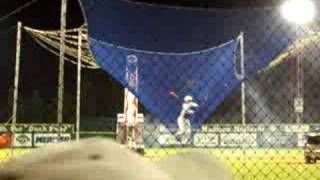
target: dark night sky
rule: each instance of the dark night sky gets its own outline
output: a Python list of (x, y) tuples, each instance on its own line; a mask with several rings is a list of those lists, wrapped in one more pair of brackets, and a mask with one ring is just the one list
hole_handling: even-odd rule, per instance
[[(15, 28), (8, 32), (6, 31), (11, 27), (16, 25), (17, 21), (22, 21), (23, 25), (39, 29), (59, 29), (60, 25), (60, 0), (39, 0), (38, 2), (33, 4), (19, 13), (11, 17), (4, 21), (0, 22), (0, 45), (2, 56), (0, 63), (0, 81), (1, 85), (0, 92), (0, 117), (1, 121), (6, 121), (8, 117), (8, 111), (11, 112), (8, 102), (11, 97), (8, 91), (13, 84), (14, 76), (15, 42), (16, 30)], [(31, 96), (35, 91), (39, 91), (40, 96), (45, 100), (45, 103), (51, 103), (57, 96), (58, 66), (58, 58), (36, 44), (27, 33), (23, 33), (23, 36), (21, 58), (20, 87), (19, 98), (24, 99)], [(83, 23), (83, 17), (77, 0), (68, 0), (67, 28), (77, 27)], [(65, 92), (69, 93), (72, 99), (72, 103), (75, 104), (75, 89), (76, 75), (75, 66), (65, 63)], [(0, 2), (0, 17), (23, 5), (31, 0), (18, 0), (10, 1), (6, 0)], [(84, 71), (83, 75), (87, 74), (98, 81), (105, 81), (110, 79), (106, 74), (101, 71)], [(51, 111), (55, 111), (54, 107)]]
[[(60, 0), (40, 0), (20, 12), (4, 21), (0, 22), (0, 47), (1, 51), (0, 66), (0, 122), (6, 121), (11, 111), (11, 107), (7, 104), (10, 97), (8, 91), (13, 84), (14, 74), (15, 42), (16, 29), (12, 29), (8, 33), (7, 30), (11, 27), (16, 25), (17, 21), (22, 21), (23, 25), (39, 29), (59, 29), (60, 23)], [(37, 45), (25, 32), (23, 35), (21, 58), (22, 62), (21, 67), (20, 92), (19, 97), (23, 98), (32, 96), (35, 90), (38, 90), (41, 97), (45, 99), (45, 103), (49, 103), (57, 96), (58, 64), (58, 58)], [(122, 97), (122, 89), (117, 83), (112, 81), (108, 75), (100, 70), (94, 71), (83, 71), (83, 76), (100, 83), (96, 83), (95, 89), (91, 90), (90, 95), (97, 94), (105, 98), (95, 100), (100, 107), (99, 112), (113, 112), (114, 108), (118, 108), (119, 101)], [(141, 0), (147, 2), (153, 2), (165, 4), (193, 7), (201, 7), (205, 8), (212, 7), (256, 6), (272, 5), (280, 2), (275, 0), (271, 1), (251, 0), (177, 0), (173, 1), (169, 0)], [(83, 19), (78, 0), (68, 0), (67, 28), (77, 27), (83, 23)], [(76, 78), (75, 66), (66, 63), (65, 82), (65, 92), (68, 92), (71, 98), (70, 102), (75, 104), (75, 86)], [(0, 5), (0, 17), (8, 13), (31, 0), (1, 0)], [(89, 100), (84, 97), (83, 101)]]

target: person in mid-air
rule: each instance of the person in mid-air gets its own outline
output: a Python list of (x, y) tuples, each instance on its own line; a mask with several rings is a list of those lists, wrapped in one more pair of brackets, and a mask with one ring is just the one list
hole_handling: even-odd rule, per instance
[(178, 132), (176, 134), (177, 139), (180, 141), (185, 140), (183, 141), (188, 141), (188, 140), (190, 137), (192, 132), (192, 128), (190, 123), (190, 119), (191, 115), (195, 113), (194, 108), (196, 108), (200, 106), (195, 102), (193, 101), (193, 97), (189, 95), (186, 95), (182, 104), (182, 108), (180, 113), (177, 119), (178, 128)]

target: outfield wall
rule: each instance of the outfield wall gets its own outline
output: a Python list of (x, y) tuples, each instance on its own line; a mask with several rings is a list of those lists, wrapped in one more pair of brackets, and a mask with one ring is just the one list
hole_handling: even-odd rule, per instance
[(58, 134), (59, 130), (59, 124), (17, 124), (16, 129), (13, 135), (10, 124), (0, 124), (0, 148), (6, 148), (11, 147), (11, 143), (15, 148), (30, 148), (39, 147), (47, 144), (61, 142), (67, 142), (73, 140), (74, 129), (74, 125), (70, 124), (61, 124), (61, 133), (60, 138)]
[[(195, 147), (238, 148), (241, 147), (264, 148), (289, 148), (302, 147), (305, 142), (305, 136), (311, 134), (320, 134), (320, 124), (304, 124), (300, 125), (294, 124), (250, 124), (245, 126), (237, 124), (209, 124), (203, 125), (201, 129), (194, 130), (191, 140), (188, 144), (182, 144), (177, 141), (174, 134), (177, 130), (176, 127), (167, 127), (162, 124), (145, 124), (144, 137), (145, 147), (166, 147), (184, 145)], [(16, 130), (16, 135), (12, 137), (11, 125), (0, 124), (0, 148), (6, 148), (11, 146), (12, 139), (13, 141), (13, 147), (23, 148), (38, 147), (51, 143), (55, 143), (59, 141), (58, 132), (58, 124), (18, 124)], [(62, 133), (60, 139), (62, 141), (71, 141), (74, 137), (74, 125), (70, 124), (63, 124), (61, 129)], [(99, 137), (114, 138), (114, 134), (110, 132), (101, 133), (94, 132), (81, 134), (81, 138), (90, 137)]]
[[(189, 143), (187, 144), (182, 144), (177, 141), (174, 134), (177, 130), (175, 128), (167, 127), (161, 124), (159, 125), (146, 124), (145, 143), (146, 147), (164, 147), (182, 145), (187, 145), (193, 147), (206, 147), (237, 148), (241, 147), (264, 148), (287, 148), (302, 147), (305, 142), (305, 136), (308, 135), (320, 133), (320, 124), (300, 124), (302, 125), (294, 124), (251, 124), (247, 125), (231, 124), (209, 124), (203, 125), (201, 129), (194, 131)], [(152, 133), (148, 134), (148, 130), (153, 129)]]

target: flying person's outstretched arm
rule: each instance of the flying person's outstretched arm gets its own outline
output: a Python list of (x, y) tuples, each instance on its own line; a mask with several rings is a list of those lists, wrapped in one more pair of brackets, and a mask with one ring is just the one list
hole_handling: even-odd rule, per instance
[(199, 107), (199, 105), (197, 103), (193, 102), (191, 102), (191, 106), (195, 108)]

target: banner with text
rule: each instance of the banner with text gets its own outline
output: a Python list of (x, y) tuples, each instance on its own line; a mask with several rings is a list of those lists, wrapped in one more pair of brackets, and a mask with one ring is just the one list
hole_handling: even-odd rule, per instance
[(32, 133), (15, 133), (13, 136), (13, 146), (16, 147), (32, 147)]
[[(191, 140), (192, 146), (197, 147), (231, 147), (229, 148), (238, 147), (246, 147), (277, 148), (287, 148), (302, 147), (306, 140), (306, 135), (316, 134), (320, 134), (320, 124), (270, 124), (266, 125), (260, 124), (251, 124), (247, 125), (233, 124), (224, 124), (220, 125), (214, 124), (207, 124), (203, 125), (201, 129), (194, 132)], [(174, 136), (175, 130), (171, 128), (163, 125), (158, 125), (157, 132), (153, 132), (153, 136), (157, 135), (156, 139), (161, 146), (171, 146), (178, 145), (179, 143)], [(154, 146), (149, 143), (145, 146)]]
[(46, 133), (40, 134), (42, 133), (35, 133), (33, 137), (33, 143), (35, 147), (38, 147), (49, 144), (61, 142), (68, 142), (72, 140), (71, 135), (72, 134), (65, 134), (67, 133), (61, 134), (60, 133), (60, 138), (58, 134), (48, 133), (44, 134)]

